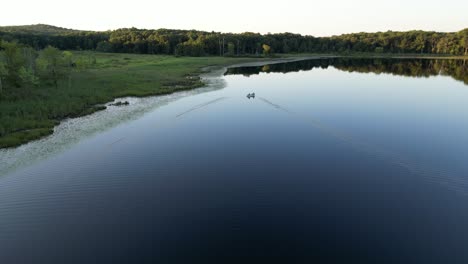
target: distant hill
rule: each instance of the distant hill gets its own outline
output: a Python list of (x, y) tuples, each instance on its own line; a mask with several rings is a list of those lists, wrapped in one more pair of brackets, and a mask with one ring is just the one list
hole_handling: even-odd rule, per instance
[(83, 32), (83, 31), (58, 27), (50, 25), (42, 24), (37, 24), (33, 25), (29, 25), (9, 26), (0, 26), (0, 31), (2, 32), (17, 33), (23, 34), (42, 35), (61, 35), (65, 34)]

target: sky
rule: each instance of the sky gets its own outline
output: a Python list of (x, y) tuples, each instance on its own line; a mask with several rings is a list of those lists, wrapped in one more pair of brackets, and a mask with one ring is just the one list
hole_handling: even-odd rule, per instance
[(383, 0), (320, 0), (284, 0), (280, 1), (248, 0), (219, 1), (211, 0), (188, 1), (172, 0), (78, 0), (74, 1), (44, 0), (16, 0), (14, 1), (2, 1), (0, 8), (0, 25), (11, 25), (46, 24), (69, 28), (85, 30), (108, 30), (126, 27), (133, 27), (151, 29), (163, 28), (178, 29), (194, 29), (208, 31), (231, 32), (237, 33), (244, 32), (274, 33), (287, 32), (318, 36), (328, 36), (354, 32), (403, 31), (416, 29), (446, 32), (458, 31), (468, 27), (468, 0)]

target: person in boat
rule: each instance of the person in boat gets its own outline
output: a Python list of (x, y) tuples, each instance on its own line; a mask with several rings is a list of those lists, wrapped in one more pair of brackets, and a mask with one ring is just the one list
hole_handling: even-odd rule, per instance
[(255, 93), (250, 93), (247, 95), (247, 98), (251, 99), (249, 98), (255, 98)]

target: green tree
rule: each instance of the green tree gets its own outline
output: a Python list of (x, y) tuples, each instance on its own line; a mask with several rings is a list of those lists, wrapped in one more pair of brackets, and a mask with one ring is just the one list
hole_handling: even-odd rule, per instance
[(71, 73), (73, 69), (74, 65), (73, 58), (73, 53), (69, 51), (65, 51), (62, 53), (65, 70), (64, 69), (65, 75), (69, 76), (68, 77), (68, 88), (71, 88), (72, 82), (72, 77)]
[(467, 54), (468, 56), (468, 36), (465, 36), (462, 41), (463, 45), (464, 53), (462, 54), (466, 56)]
[(228, 55), (230, 56), (234, 56), (235, 54), (235, 47), (234, 43), (230, 42), (228, 44)]
[(73, 53), (69, 51), (64, 51), (63, 53), (62, 51), (63, 61), (66, 67), (71, 68), (73, 64)]
[(67, 69), (65, 61), (62, 52), (56, 48), (51, 46), (49, 46), (43, 50), (42, 50), (37, 61), (37, 64), (44, 77), (50, 79), (57, 89), (58, 86), (58, 80), (63, 77), (67, 73)]
[(468, 29), (466, 29), (460, 32), (461, 37), (460, 46), (461, 44), (462, 53), (464, 56), (468, 55)]
[(36, 76), (34, 71), (29, 68), (23, 67), (22, 66), (19, 70), (18, 74), (20, 79), (22, 83), (36, 86), (39, 85), (39, 78)]
[(375, 50), (376, 53), (383, 53), (384, 52), (384, 48), (382, 47), (376, 47)]
[(24, 46), (21, 49), (21, 53), (23, 57), (24, 63), (24, 64), (19, 70), (19, 76), (23, 84), (31, 85), (36, 86), (39, 84), (39, 79), (37, 75), (36, 74), (36, 66), (37, 52), (30, 47)]
[(419, 34), (413, 42), (413, 46), (416, 52), (418, 52), (423, 53), (425, 48), (426, 41), (423, 35), (421, 34)]
[(288, 53), (291, 52), (291, 48), (289, 46), (287, 41), (285, 39), (283, 46), (283, 51), (284, 53)]
[(19, 75), (19, 71), (24, 64), (24, 59), (20, 51), (20, 47), (18, 43), (12, 42), (0, 42), (0, 46), (3, 50), (4, 64), (7, 74), (6, 75), (6, 79), (15, 86), (20, 86), (21, 82), (21, 79)]
[(271, 53), (271, 47), (269, 45), (265, 44), (262, 45), (263, 50), (263, 54), (266, 56), (269, 56)]
[(102, 52), (112, 52), (113, 46), (112, 48), (112, 44), (107, 41), (102, 41), (97, 44), (96, 50)]
[(0, 55), (0, 93), (2, 93), (3, 89), (3, 83), (2, 81), (4, 77), (5, 77), (7, 72), (5, 66), (5, 64), (3, 60), (3, 52), (1, 52)]

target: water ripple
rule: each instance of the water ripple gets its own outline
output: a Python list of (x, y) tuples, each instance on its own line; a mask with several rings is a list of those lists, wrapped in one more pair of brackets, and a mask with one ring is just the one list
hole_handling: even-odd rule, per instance
[[(0, 149), (0, 176), (5, 175), (21, 167), (24, 167), (58, 154), (69, 148), (83, 139), (91, 136), (100, 132), (108, 130), (120, 124), (137, 119), (146, 113), (185, 97), (221, 89), (226, 85), (225, 80), (221, 77), (225, 70), (224, 68), (206, 68), (207, 73), (201, 75), (202, 80), (206, 83), (205, 87), (192, 90), (178, 92), (168, 95), (140, 98), (131, 97), (119, 98), (111, 102), (107, 103), (107, 109), (87, 116), (65, 120), (59, 125), (54, 128), (54, 133), (47, 137), (15, 148), (5, 149)], [(130, 105), (122, 107), (110, 105), (118, 101), (128, 101)], [(125, 139), (122, 138), (110, 144), (115, 144)]]

